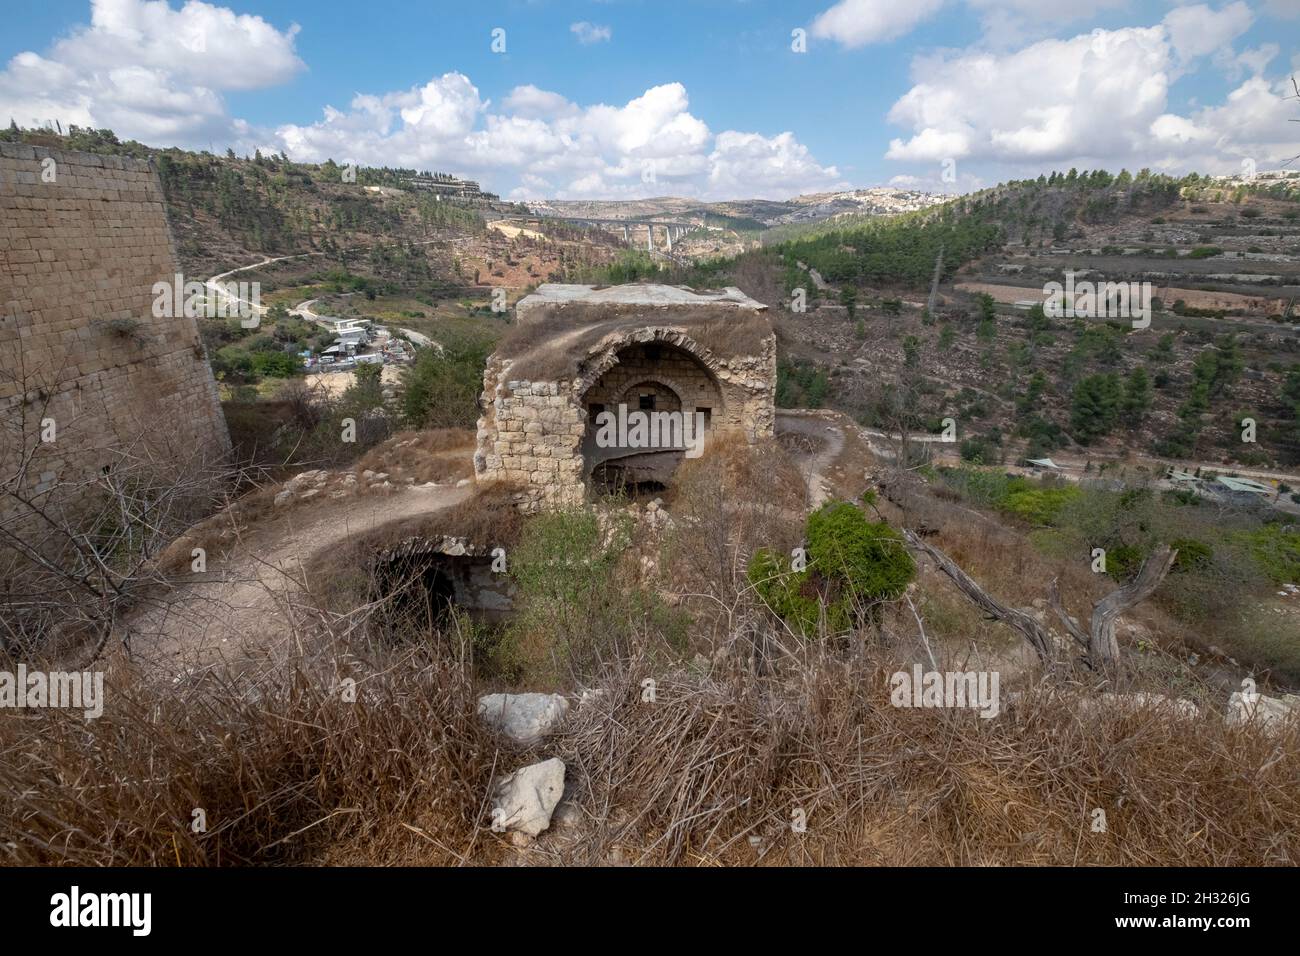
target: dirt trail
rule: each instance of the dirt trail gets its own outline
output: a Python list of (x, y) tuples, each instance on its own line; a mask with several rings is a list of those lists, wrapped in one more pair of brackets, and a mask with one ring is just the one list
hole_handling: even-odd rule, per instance
[(314, 555), (343, 544), (352, 536), (380, 525), (449, 507), (472, 495), (472, 486), (458, 488), (445, 486), (411, 487), (388, 496), (358, 497), (289, 506), (287, 513), (263, 519), (241, 531), (240, 539), (224, 556), (209, 554), (206, 572), (179, 577), (172, 588), (123, 621), (131, 658), (147, 669), (177, 675), (225, 660), (273, 656), (293, 640), (285, 599), (303, 592), (303, 568)]
[(777, 435), (795, 434), (810, 438), (817, 448), (807, 457), (800, 457), (799, 462), (807, 481), (810, 505), (814, 510), (830, 499), (826, 477), (829, 468), (839, 457), (845, 448), (845, 439), (842, 427), (817, 413), (798, 410), (779, 410), (776, 415)]

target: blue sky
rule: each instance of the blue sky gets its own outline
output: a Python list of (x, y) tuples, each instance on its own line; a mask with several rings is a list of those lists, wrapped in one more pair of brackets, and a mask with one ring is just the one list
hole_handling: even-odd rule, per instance
[[(521, 198), (613, 198), (674, 194), (711, 198), (780, 197), (811, 191), (892, 183), (960, 191), (1068, 165), (1229, 172), (1248, 159), (1265, 169), (1300, 151), (1300, 103), (1283, 99), (1300, 60), (1300, 0), (1186, 3), (1101, 0), (1081, 14), (1078, 0), (770, 0), (613, 0), (452, 3), (406, 0), (229, 0), (210, 3), (155, 0), (48, 0), (38, 6), (16, 3), (0, 41), (0, 118), (98, 125), (155, 145), (288, 151), (292, 157), (443, 169), (474, 176), (496, 191)], [(495, 29), (504, 30), (504, 52), (493, 51)], [(796, 51), (795, 29), (807, 31), (803, 51)]]

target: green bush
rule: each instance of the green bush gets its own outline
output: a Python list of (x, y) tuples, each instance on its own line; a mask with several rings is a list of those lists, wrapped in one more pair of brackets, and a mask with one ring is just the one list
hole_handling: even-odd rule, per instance
[(681, 652), (686, 646), (686, 617), (666, 606), (654, 593), (631, 584), (620, 571), (619, 559), (630, 543), (632, 519), (622, 511), (611, 512), (606, 522), (592, 509), (547, 512), (532, 518), (508, 555), (508, 570), (517, 587), (515, 613), (492, 652), (494, 668), (504, 677), (531, 686), (553, 686), (592, 675), (602, 661), (627, 653), (635, 641), (649, 647)]
[(1275, 524), (1269, 524), (1248, 532), (1240, 532), (1239, 537), (1245, 543), (1258, 566), (1275, 584), (1300, 582), (1300, 533)]
[(1199, 540), (1190, 538), (1179, 538), (1172, 541), (1171, 546), (1178, 551), (1172, 571), (1185, 572), (1208, 569), (1213, 562), (1214, 552), (1211, 546)]
[(858, 507), (848, 502), (830, 503), (809, 516), (807, 523), (807, 566), (796, 572), (790, 560), (765, 549), (757, 552), (747, 568), (747, 577), (767, 606), (797, 631), (808, 637), (818, 634), (824, 625), (826, 633), (842, 633), (856, 623), (874, 619), (878, 603), (899, 597), (916, 574), (915, 564), (900, 533), (882, 522), (871, 522)]
[(1056, 488), (1034, 488), (1010, 492), (1002, 503), (1001, 508), (1037, 526), (1050, 526), (1054, 524), (1063, 509), (1082, 495), (1080, 491), (1075, 485)]
[(964, 466), (960, 468), (947, 468), (940, 471), (939, 476), (944, 483), (972, 503), (984, 507), (1000, 507), (1011, 493), (1032, 487), (1026, 479), (1007, 475), (1000, 472)]
[(826, 369), (805, 360), (797, 360), (793, 362), (783, 361), (778, 362), (775, 402), (778, 408), (822, 408), (829, 386), (829, 377)]
[(444, 342), (442, 349), (428, 348), (419, 351), (413, 364), (403, 372), (401, 406), (405, 422), (412, 428), (474, 428), (479, 414), (478, 400), (482, 389), (483, 369), (492, 344), (486, 339), (469, 338)]
[(898, 597), (915, 576), (916, 567), (900, 533), (883, 522), (871, 522), (855, 505), (845, 502), (827, 504), (809, 516), (807, 526), (810, 563), (826, 578), (847, 590), (846, 596), (870, 603)]
[(254, 373), (260, 376), (275, 378), (288, 378), (301, 372), (303, 368), (301, 358), (297, 355), (283, 352), (257, 351), (252, 354), (251, 363)]
[[(800, 571), (792, 570), (790, 559), (766, 549), (759, 549), (752, 558), (747, 568), (747, 579), (770, 609), (799, 633), (809, 637), (817, 634), (822, 620), (823, 603), (817, 591), (813, 573), (807, 569)], [(832, 633), (846, 631), (851, 624), (843, 605), (825, 606), (826, 629)]]

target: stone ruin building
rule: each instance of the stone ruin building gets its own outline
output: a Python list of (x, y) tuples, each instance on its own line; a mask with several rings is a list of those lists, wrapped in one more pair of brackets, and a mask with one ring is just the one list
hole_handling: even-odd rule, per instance
[[(230, 443), (215, 383), (193, 316), (155, 317), (153, 284), (172, 281), (180, 273), (158, 174), (148, 161), (0, 143), (0, 477), (11, 483), (21, 476), (19, 493), (37, 501), (57, 487), (73, 488), (104, 473), (123, 453), (177, 466), (197, 455), (213, 461), (228, 452)], [(0, 522), (22, 522), (22, 509), (0, 499)]]
[(634, 284), (606, 287), (546, 283), (517, 303), (515, 326), (487, 362), (475, 464), (478, 481), (502, 481), (522, 487), (527, 508), (581, 503), (592, 488), (655, 488), (668, 485), (677, 466), (692, 450), (680, 441), (665, 441), (651, 448), (634, 441), (603, 442), (600, 423), (618, 415), (620, 408), (664, 419), (663, 413), (684, 413), (704, 426), (704, 455), (711, 440), (736, 435), (751, 443), (773, 435), (775, 418), (776, 338), (765, 306), (731, 287), (721, 291), (700, 291), (664, 285)]

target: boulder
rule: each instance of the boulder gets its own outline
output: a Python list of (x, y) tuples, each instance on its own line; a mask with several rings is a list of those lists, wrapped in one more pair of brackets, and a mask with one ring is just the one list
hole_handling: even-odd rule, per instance
[(1243, 692), (1233, 692), (1229, 699), (1226, 718), (1228, 724), (1237, 725), (1253, 723), (1268, 729), (1276, 728), (1300, 709), (1294, 699), (1294, 695), (1287, 695), (1287, 698), (1277, 698), (1257, 693)]
[(566, 766), (558, 757), (524, 767), (501, 779), (494, 788), (492, 817), (494, 830), (511, 830), (533, 838), (548, 829), (551, 823), (552, 814), (563, 795)]
[(567, 715), (569, 704), (567, 698), (557, 695), (534, 693), (519, 694), (492, 694), (481, 697), (478, 703), (478, 714), (489, 724), (516, 743), (523, 744), (534, 743), (553, 731)]

